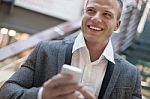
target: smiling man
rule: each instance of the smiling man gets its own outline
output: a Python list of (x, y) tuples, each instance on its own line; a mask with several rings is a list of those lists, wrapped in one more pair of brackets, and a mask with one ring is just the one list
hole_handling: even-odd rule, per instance
[[(82, 22), (82, 29), (85, 40), (90, 53), (95, 52), (94, 57), (91, 56), (92, 59), (91, 60), (94, 58), (95, 59), (97, 55), (97, 58), (100, 57), (100, 56), (105, 48), (109, 41), (109, 39), (113, 31), (118, 29), (120, 25), (120, 16), (122, 3), (120, 1), (114, 0), (89, 0), (87, 3), (86, 8), (85, 8), (83, 17)], [(93, 50), (94, 51), (91, 51), (89, 50)]]
[[(141, 91), (139, 73), (138, 69), (115, 53), (114, 53), (110, 37), (113, 31), (118, 29), (120, 25), (120, 17), (122, 9), (122, 2), (119, 0), (87, 0), (82, 18), (81, 32), (75, 38), (67, 40), (66, 39), (57, 41), (47, 41), (39, 43), (35, 49), (28, 58), (27, 60), (15, 74), (7, 81), (5, 83), (0, 90), (0, 99), (141, 99)], [(82, 78), (81, 82), (77, 83), (71, 82), (73, 76), (69, 74), (60, 74), (60, 72), (62, 65), (68, 63), (79, 68), (83, 71)]]

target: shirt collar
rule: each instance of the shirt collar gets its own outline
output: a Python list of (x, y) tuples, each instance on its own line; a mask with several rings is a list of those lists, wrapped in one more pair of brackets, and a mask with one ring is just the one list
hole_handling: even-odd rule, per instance
[[(111, 39), (110, 39), (105, 49), (104, 48), (104, 52), (102, 54), (105, 58), (115, 64), (114, 57), (114, 53), (112, 45)], [(83, 34), (81, 31), (75, 40), (73, 47), (72, 53), (73, 53), (77, 50), (83, 47), (86, 47), (85, 41), (83, 35)]]
[(84, 39), (83, 34), (81, 31), (76, 38), (74, 43), (72, 53), (73, 53), (77, 50), (83, 47), (87, 47), (86, 46)]
[(103, 55), (107, 58), (106, 59), (110, 61), (115, 64), (114, 57), (114, 53), (112, 44), (111, 39), (110, 39), (105, 49), (104, 48), (104, 52), (101, 54)]

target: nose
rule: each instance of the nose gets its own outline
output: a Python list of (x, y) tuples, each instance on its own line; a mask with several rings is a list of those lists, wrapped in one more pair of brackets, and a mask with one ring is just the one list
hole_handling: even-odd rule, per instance
[(92, 16), (91, 20), (95, 23), (99, 22), (103, 22), (102, 21), (100, 13), (97, 13), (93, 16)]

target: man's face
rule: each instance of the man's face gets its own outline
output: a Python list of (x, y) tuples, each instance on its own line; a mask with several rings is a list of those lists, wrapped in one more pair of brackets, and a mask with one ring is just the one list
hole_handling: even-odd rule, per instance
[(120, 24), (120, 20), (118, 19), (117, 18), (119, 14), (119, 8), (120, 10), (119, 3), (117, 0), (89, 0), (86, 7), (85, 7), (83, 16), (82, 21), (82, 26), (81, 28), (83, 32), (84, 37), (86, 42), (97, 43), (101, 43), (107, 41), (108, 41), (109, 38), (114, 30), (117, 30)]

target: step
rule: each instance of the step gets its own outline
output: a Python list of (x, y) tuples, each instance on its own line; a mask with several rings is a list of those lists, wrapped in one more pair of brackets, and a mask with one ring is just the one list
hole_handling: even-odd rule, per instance
[(150, 31), (150, 20), (146, 20), (145, 27), (144, 25), (143, 33), (149, 33)]
[(132, 51), (136, 51), (141, 52), (150, 53), (150, 46), (145, 46), (141, 44), (133, 44), (126, 50)]

